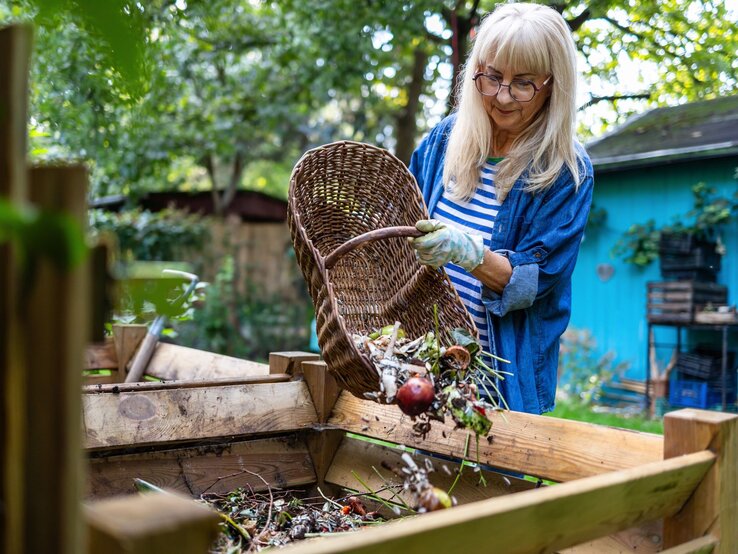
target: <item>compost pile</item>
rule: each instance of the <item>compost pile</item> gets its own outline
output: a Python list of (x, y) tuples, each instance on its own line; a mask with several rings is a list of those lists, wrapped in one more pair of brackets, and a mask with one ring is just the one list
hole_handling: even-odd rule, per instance
[(414, 339), (407, 338), (398, 321), (368, 335), (354, 334), (352, 338), (356, 346), (372, 363), (378, 374), (380, 391), (364, 394), (367, 398), (386, 404), (397, 404), (403, 412), (414, 420), (413, 431), (424, 438), (431, 429), (431, 421), (445, 421), (445, 416), (450, 415), (458, 427), (471, 430), (478, 436), (488, 434), (491, 426), (488, 414), (504, 405), (497, 383), (504, 378), (504, 372), (489, 366), (482, 358), (487, 357), (506, 363), (508, 361), (483, 352), (473, 336), (463, 329), (454, 329), (448, 334), (452, 343), (444, 347), (438, 337), (441, 333), (433, 331)]
[(278, 491), (270, 490), (266, 493), (257, 493), (248, 489), (240, 488), (225, 494), (207, 493), (202, 495), (201, 499), (221, 514), (224, 530), (211, 552), (256, 552), (269, 547), (279, 547), (302, 539), (355, 530), (369, 525), (381, 523), (385, 520), (376, 512), (367, 509), (360, 495), (333, 500), (323, 496), (313, 498), (299, 499), (294, 491)]

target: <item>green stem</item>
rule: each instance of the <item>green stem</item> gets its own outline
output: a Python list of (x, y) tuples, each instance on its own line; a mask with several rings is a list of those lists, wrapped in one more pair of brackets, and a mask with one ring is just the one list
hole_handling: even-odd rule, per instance
[(461, 464), (457, 473), (457, 475), (451, 486), (447, 492), (449, 497), (457, 484), (461, 476), (466, 462), (466, 458), (468, 454), (468, 451), (470, 435), (468, 433), (467, 435), (464, 449), (464, 453), (462, 457)]

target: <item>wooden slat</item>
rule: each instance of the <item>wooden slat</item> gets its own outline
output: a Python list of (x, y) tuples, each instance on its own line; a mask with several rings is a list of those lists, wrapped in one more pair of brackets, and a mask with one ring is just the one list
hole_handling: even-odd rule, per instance
[[(353, 471), (374, 492), (386, 486), (385, 481), (394, 485), (401, 484), (400, 479), (387, 470), (382, 468), (383, 461), (397, 468), (402, 467), (401, 456), (403, 449), (391, 448), (351, 437), (345, 437), (334, 458), (326, 477), (327, 482), (346, 488), (367, 492), (362, 484), (352, 473)], [(498, 473), (487, 471), (482, 472), (488, 483), (486, 487), (480, 484), (479, 473), (475, 473), (471, 467), (465, 467), (452, 493), (459, 503), (462, 504), (535, 488), (535, 483), (513, 477), (505, 477)], [(448, 491), (456, 477), (456, 472), (460, 464), (415, 453), (413, 457), (419, 465), (430, 459), (435, 470), (430, 477), (433, 485)], [(389, 492), (383, 492), (379, 495), (388, 499), (393, 495)], [(442, 466), (446, 466), (451, 474), (444, 472)], [(381, 479), (373, 468), (381, 473)], [(407, 503), (410, 499), (402, 495)]]
[(142, 324), (117, 324), (113, 326), (113, 339), (116, 355), (116, 366), (119, 372), (120, 382), (124, 381), (128, 365), (147, 333), (147, 326)]
[(87, 497), (98, 498), (134, 492), (133, 478), (141, 478), (162, 488), (174, 490), (197, 497), (204, 492), (225, 493), (240, 487), (250, 487), (257, 492), (266, 488), (262, 480), (244, 470), (258, 474), (274, 487), (293, 487), (313, 484), (316, 479), (309, 453), (305, 444), (294, 436), (284, 437), (133, 454), (96, 457), (89, 460)]
[(663, 538), (662, 520), (649, 522), (605, 537), (597, 539), (572, 547), (558, 550), (556, 554), (621, 554), (625, 553), (636, 554), (650, 554), (662, 552)]
[(88, 394), (97, 394), (112, 393), (117, 394), (126, 392), (163, 390), (196, 388), (237, 385), (276, 383), (287, 382), (291, 380), (291, 376), (284, 374), (271, 374), (269, 375), (257, 376), (235, 379), (231, 378), (207, 380), (208, 381), (158, 381), (88, 385), (83, 387), (83, 393)]
[(271, 352), (269, 356), (269, 364), (270, 372), (275, 373), (288, 373), (294, 377), (298, 377), (302, 375), (302, 363), (309, 361), (316, 361), (320, 359), (320, 355), (312, 352), (294, 351), (287, 351), (285, 352)]
[(88, 554), (200, 554), (207, 551), (217, 536), (220, 519), (214, 511), (185, 497), (177, 495), (152, 493), (143, 495), (109, 499), (92, 503), (85, 507), (85, 514), (88, 530)]
[(693, 409), (686, 409), (667, 414), (664, 419), (664, 457), (668, 458), (709, 448), (718, 455), (718, 460), (682, 510), (664, 521), (664, 545), (669, 547), (710, 534), (720, 541), (714, 551), (721, 554), (735, 554), (738, 550), (738, 415)]
[[(20, 332), (28, 362), (27, 369), (34, 385), (28, 391), (25, 413), (28, 438), (26, 449), (26, 474), (24, 492), (31, 501), (26, 507), (26, 552), (52, 552), (75, 554), (80, 551), (83, 539), (83, 529), (79, 500), (82, 483), (82, 466), (80, 420), (81, 365), (89, 338), (90, 300), (90, 271), (86, 260), (73, 267), (61, 268), (47, 257), (40, 257), (33, 278), (26, 281), (30, 286), (24, 301), (25, 314)], [(33, 167), (29, 174), (29, 198), (35, 206), (47, 213), (63, 214), (84, 230), (87, 219), (87, 174), (84, 166)], [(36, 521), (43, 521), (44, 533), (38, 533)]]
[[(663, 440), (661, 436), (567, 420), (514, 412), (493, 414), (492, 443), (482, 438), (479, 445), (479, 460), (485, 464), (556, 481), (567, 481), (611, 471), (627, 468), (662, 459)], [(457, 456), (464, 451), (467, 432), (455, 429), (450, 419), (444, 425), (433, 421), (431, 433), (423, 440), (412, 434), (410, 419), (395, 406), (387, 406), (357, 398), (344, 391), (337, 402), (329, 423), (348, 431), (445, 455)], [(476, 460), (476, 450), (472, 439), (471, 457)]]
[[(25, 441), (27, 440), (25, 407), (27, 382), (31, 377), (25, 363), (19, 338), (20, 330), (19, 319), (23, 312), (16, 308), (21, 284), (21, 264), (14, 246), (7, 242), (0, 245), (0, 411), (2, 422), (0, 427), (0, 498), (3, 507), (0, 511), (0, 552), (24, 552), (23, 538), (24, 530), (24, 506), (27, 496), (24, 490), (24, 475), (26, 471)], [(19, 25), (0, 29), (0, 198), (20, 208), (27, 199), (27, 174), (26, 155), (28, 67), (31, 55), (32, 37), (31, 27)]]
[(308, 428), (316, 424), (317, 418), (305, 382), (282, 383), (132, 392), (116, 394), (83, 394), (83, 413), (86, 449), (94, 449), (148, 445), (213, 438), (293, 431)]
[(528, 554), (532, 552), (552, 552), (674, 513), (681, 507), (716, 459), (714, 454), (704, 451), (681, 457), (538, 489), (478, 502), (387, 524), (346, 536), (285, 549), (283, 553), (318, 554), (350, 553), (355, 554), (426, 554), (430, 552), (498, 552), (508, 554)]
[(269, 365), (186, 347), (164, 343), (158, 343), (144, 374), (163, 380), (205, 380), (223, 378), (236, 378), (269, 374)]

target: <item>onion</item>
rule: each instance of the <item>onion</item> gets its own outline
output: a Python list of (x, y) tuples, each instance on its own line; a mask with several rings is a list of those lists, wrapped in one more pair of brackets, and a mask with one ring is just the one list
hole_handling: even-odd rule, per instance
[(435, 391), (433, 385), (430, 380), (422, 377), (411, 377), (398, 390), (396, 396), (396, 401), (401, 410), (406, 414), (412, 416), (416, 416), (426, 411), (431, 405), (435, 398)]

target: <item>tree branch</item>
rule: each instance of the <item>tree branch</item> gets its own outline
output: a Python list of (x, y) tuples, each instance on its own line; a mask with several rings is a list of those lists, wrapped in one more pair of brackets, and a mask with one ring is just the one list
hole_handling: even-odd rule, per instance
[(650, 93), (633, 93), (635, 94), (630, 94), (606, 96), (592, 96), (589, 101), (584, 104), (578, 108), (578, 111), (581, 111), (594, 105), (601, 102), (613, 102), (618, 100), (629, 99), (650, 99)]

